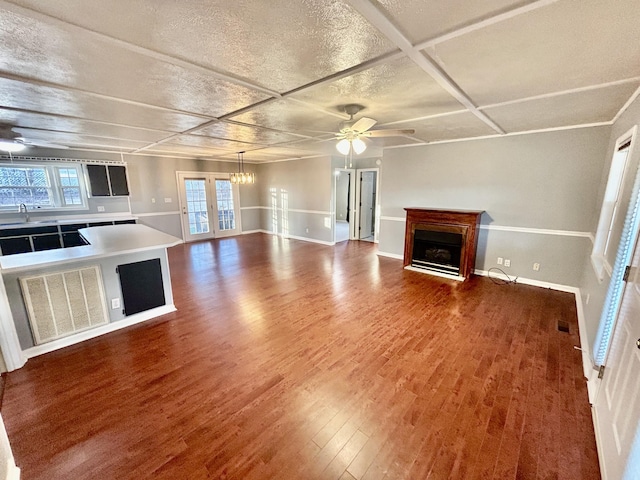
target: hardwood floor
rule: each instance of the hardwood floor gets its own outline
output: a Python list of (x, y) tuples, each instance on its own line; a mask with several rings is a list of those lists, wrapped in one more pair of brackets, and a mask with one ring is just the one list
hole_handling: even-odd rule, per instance
[[(331, 247), (257, 234), (174, 247), (169, 253), (177, 313), (30, 360), (23, 369), (8, 374), (2, 414), (24, 479), (297, 479), (600, 479), (592, 421), (581, 366), (574, 295), (521, 285), (497, 286), (484, 277), (461, 284), (402, 269), (402, 261), (375, 256), (376, 245), (366, 242), (347, 242)], [(569, 323), (570, 334), (557, 330), (558, 320)]]

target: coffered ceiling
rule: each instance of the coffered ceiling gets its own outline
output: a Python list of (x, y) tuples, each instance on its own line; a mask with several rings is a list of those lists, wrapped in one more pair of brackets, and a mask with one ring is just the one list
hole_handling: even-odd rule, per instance
[(195, 0), (176, 2), (149, 0), (13, 0), (0, 2), (0, 125), (7, 125), (29, 140), (44, 141), (75, 149), (234, 160), (238, 151), (246, 151), (246, 161), (263, 162), (335, 153), (333, 134), (348, 117), (340, 108), (353, 102), (366, 107), (360, 114), (378, 120), (376, 128), (416, 129), (413, 135), (366, 140), (371, 147), (410, 145), (546, 129), (610, 123), (638, 93), (640, 85), (640, 2), (636, 0), (487, 0), (480, 2), (461, 0)]

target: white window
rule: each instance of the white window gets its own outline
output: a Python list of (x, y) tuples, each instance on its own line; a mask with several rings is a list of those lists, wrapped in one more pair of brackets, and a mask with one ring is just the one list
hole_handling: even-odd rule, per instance
[(52, 165), (2, 164), (0, 168), (0, 211), (15, 211), (22, 203), (30, 209), (85, 209), (87, 204), (87, 197), (82, 173), (81, 166), (76, 164)]
[(620, 212), (620, 199), (629, 164), (630, 153), (633, 146), (637, 126), (636, 126), (618, 139), (616, 143), (603, 201), (591, 258), (598, 278), (602, 281), (605, 269), (610, 275), (613, 270), (607, 257), (616, 256), (611, 252), (612, 240), (612, 233)]

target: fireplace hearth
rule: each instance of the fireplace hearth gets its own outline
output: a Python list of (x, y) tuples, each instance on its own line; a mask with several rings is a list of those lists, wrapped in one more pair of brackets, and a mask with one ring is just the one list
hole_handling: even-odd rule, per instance
[(464, 280), (474, 273), (477, 240), (477, 230), (483, 211), (469, 211), (414, 208), (405, 208), (407, 215), (404, 262), (405, 268), (455, 279)]

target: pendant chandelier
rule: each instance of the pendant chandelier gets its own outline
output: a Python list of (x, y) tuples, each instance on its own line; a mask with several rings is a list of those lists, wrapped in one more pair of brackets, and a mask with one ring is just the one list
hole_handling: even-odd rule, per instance
[(244, 170), (244, 151), (238, 153), (238, 172), (230, 173), (230, 180), (232, 184), (237, 184), (242, 185), (255, 183), (255, 173), (246, 173)]

